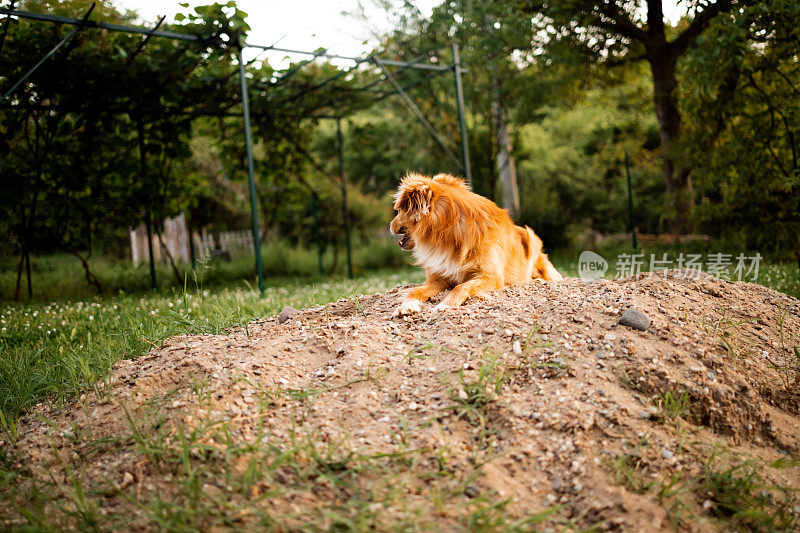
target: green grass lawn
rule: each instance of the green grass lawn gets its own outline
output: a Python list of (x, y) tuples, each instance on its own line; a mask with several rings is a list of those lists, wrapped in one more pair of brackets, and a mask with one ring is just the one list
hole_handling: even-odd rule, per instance
[[(262, 259), (265, 277), (269, 282), (285, 284), (287, 278), (301, 278), (311, 282), (324, 281), (328, 275), (344, 275), (346, 271), (346, 252), (341, 249), (335, 262), (331, 248), (324, 252), (322, 260), (323, 272), (320, 273), (318, 251), (314, 248), (305, 248), (280, 241), (267, 243), (262, 246)], [(45, 303), (54, 301), (81, 300), (101, 295), (96, 287), (86, 281), (84, 270), (76, 257), (68, 254), (33, 255), (31, 261), (33, 301)], [(101, 255), (89, 259), (91, 271), (103, 288), (103, 296), (151, 294), (150, 268), (148, 263), (133, 265), (130, 261)], [(403, 269), (410, 265), (409, 256), (398, 247), (395, 239), (377, 238), (369, 243), (353, 243), (353, 267), (356, 277), (382, 269)], [(198, 257), (198, 265), (202, 265), (205, 289), (218, 289), (250, 283), (255, 284), (255, 272), (253, 256), (248, 254), (229, 261), (215, 260)], [(0, 299), (12, 300), (16, 288), (18, 257), (0, 257)], [(169, 265), (159, 263), (156, 267), (157, 290), (166, 293), (184, 288)], [(184, 277), (191, 279), (191, 265), (179, 263), (179, 270)], [(22, 283), (22, 299), (29, 302), (24, 273)]]

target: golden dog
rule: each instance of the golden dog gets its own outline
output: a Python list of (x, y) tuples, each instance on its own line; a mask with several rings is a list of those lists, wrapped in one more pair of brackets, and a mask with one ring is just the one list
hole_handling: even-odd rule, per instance
[(506, 211), (488, 199), (473, 192), (463, 180), (447, 174), (440, 174), (430, 178), (410, 172), (403, 178), (395, 195), (394, 209), (398, 212), (390, 225), (391, 233), (402, 236), (398, 244), (405, 250), (412, 250), (417, 263), (425, 269), (428, 278), (424, 284), (413, 289), (394, 313), (394, 317), (421, 312), (421, 303), (446, 290), (451, 291), (434, 310), (456, 307), (462, 304), (467, 298), (511, 284), (526, 282), (534, 278), (557, 280), (563, 279), (542, 251), (542, 240), (528, 227), (515, 226)]

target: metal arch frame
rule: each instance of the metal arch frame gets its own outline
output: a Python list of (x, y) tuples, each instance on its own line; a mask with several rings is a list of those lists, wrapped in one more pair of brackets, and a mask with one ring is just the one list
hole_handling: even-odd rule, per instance
[[(355, 70), (364, 63), (372, 63), (381, 70), (383, 79), (393, 87), (393, 91), (382, 94), (369, 103), (373, 104), (396, 92), (445, 153), (461, 169), (469, 184), (472, 180), (462, 80), (461, 74), (468, 71), (461, 66), (457, 45), (451, 45), (453, 64), (448, 66), (422, 62), (426, 56), (420, 56), (410, 62), (378, 58), (379, 52), (363, 57), (358, 57), (329, 53), (325, 48), (314, 51), (299, 50), (269, 45), (244, 43), (236, 49), (241, 93), (251, 211), (251, 220), (259, 290), (263, 294), (265, 288), (260, 243), (250, 121), (248, 81), (241, 51), (245, 48), (251, 48), (312, 56), (286, 72), (266, 87), (277, 86), (306, 65), (320, 57), (354, 61), (354, 65), (292, 96), (289, 100), (294, 100), (319, 89)], [(453, 72), (456, 94), (456, 104), (459, 118), (462, 156), (460, 163), (405, 91), (446, 72)], [(164, 17), (152, 28), (148, 28), (88, 20), (95, 3), (82, 19), (13, 9), (13, 1), (10, 8), (0, 8), (0, 15), (6, 15), (3, 40), (11, 17), (42, 21), (51, 23), (74, 25), (74, 29), (53, 48), (0, 98), (0, 103), (9, 96), (63, 45), (82, 29), (95, 28), (130, 34), (140, 34), (146, 36), (133, 53), (131, 60), (143, 49), (152, 37), (156, 37), (200, 43), (206, 41), (202, 36), (188, 33), (160, 30)], [(337, 122), (337, 141), (340, 151), (339, 161), (342, 183), (343, 205), (346, 210), (346, 182), (343, 153), (343, 139), (340, 122), (342, 117), (319, 116), (315, 118), (334, 118)], [(393, 76), (406, 69), (431, 71), (430, 75), (404, 87)], [(367, 91), (381, 80), (377, 80), (357, 89)], [(388, 70), (387, 66), (398, 67), (393, 73)], [(150, 280), (155, 287), (155, 277), (153, 272)], [(348, 271), (352, 277), (352, 266), (348, 263)], [(348, 259), (350, 254), (348, 241)]]
[(200, 42), (204, 40), (200, 35), (160, 30), (156, 30), (127, 25), (116, 24), (99, 21), (93, 21), (70, 17), (32, 12), (5, 8), (0, 8), (0, 15), (5, 15), (34, 20), (38, 20), (48, 22), (66, 24), (90, 28), (96, 28), (119, 32), (136, 34), (151, 35), (157, 37), (161, 37), (196, 42)]

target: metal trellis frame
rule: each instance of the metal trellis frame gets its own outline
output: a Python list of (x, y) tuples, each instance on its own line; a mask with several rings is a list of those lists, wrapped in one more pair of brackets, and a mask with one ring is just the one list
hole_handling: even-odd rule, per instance
[[(5, 93), (0, 97), (0, 101), (4, 100), (9, 96), (33, 74), (40, 67), (56, 53), (59, 49), (73, 38), (82, 28), (80, 25), (71, 31), (49, 51), (31, 68)], [(93, 2), (82, 20), (85, 22), (91, 14), (95, 7), (95, 3)]]
[(344, 77), (357, 69), (362, 64), (372, 61), (374, 54), (364, 58), (354, 58), (355, 65), (346, 69), (341, 70), (336, 74), (327, 78), (321, 82), (308, 88), (306, 88), (295, 94), (286, 100), (288, 102), (294, 101), (305, 95), (318, 90), (343, 77)]
[(249, 99), (245, 66), (242, 56), (242, 48), (237, 49), (237, 58), (240, 68), (239, 72), (243, 112), (244, 130), (246, 148), (248, 179), (251, 213), (251, 226), (253, 237), (256, 267), (259, 291), (263, 294), (265, 289), (264, 285), (263, 270), (260, 242), (260, 236), (258, 220), (257, 202), (254, 175), (254, 165), (250, 122), (249, 103)]
[(468, 147), (468, 139), (464, 98), (463, 85), (461, 75), (464, 71), (460, 64), (460, 56), (457, 44), (452, 43), (453, 68), (458, 112), (460, 128), (462, 153), (462, 159), (464, 174), (469, 184), (472, 182), (472, 175), (469, 148)]
[[(396, 75), (403, 71), (414, 67), (412, 66), (420, 63), (430, 56), (428, 54), (422, 54), (408, 62), (403, 66), (391, 72), (394, 75)], [(366, 91), (379, 84), (383, 81), (385, 81), (385, 77), (383, 76), (357, 89)], [(447, 71), (445, 70), (443, 71), (439, 71), (439, 73), (443, 73)]]
[(374, 62), (381, 70), (386, 78), (394, 88), (397, 93), (423, 126), (426, 130), (437, 143), (445, 154), (454, 162), (457, 167), (462, 166), (454, 154), (450, 150), (427, 119), (426, 118), (390, 72), (386, 69), (382, 60), (375, 58)]
[(151, 29), (128, 25), (116, 24), (48, 14), (43, 14), (27, 11), (4, 8), (0, 8), (0, 15), (7, 15), (15, 17), (48, 22), (66, 24), (87, 28), (97, 28), (111, 31), (127, 33), (148, 35), (149, 33), (153, 36), (195, 42), (200, 42), (204, 39), (199, 35), (194, 34), (161, 30), (154, 31)]
[(147, 33), (145, 37), (140, 43), (133, 53), (128, 57), (127, 63), (131, 64), (137, 55), (142, 51), (149, 41), (153, 35), (153, 32), (157, 31), (166, 18), (166, 16), (162, 16), (158, 21), (152, 30)]
[(275, 86), (281, 83), (286, 81), (297, 72), (305, 66), (324, 54), (328, 50), (324, 48), (317, 53), (314, 53), (313, 57), (302, 61), (282, 74), (281, 76), (273, 81), (270, 82), (266, 85), (269, 87)]
[[(362, 57), (358, 57), (329, 53), (326, 48), (310, 51), (278, 47), (274, 45), (263, 45), (244, 43), (236, 49), (243, 112), (239, 115), (243, 118), (251, 215), (251, 222), (254, 245), (255, 261), (259, 290), (264, 293), (264, 284), (256, 194), (247, 74), (242, 52), (244, 48), (250, 48), (311, 56), (286, 71), (283, 75), (266, 84), (253, 84), (260, 89), (280, 86), (299, 70), (318, 58), (349, 60), (355, 62), (352, 67), (345, 69), (317, 84), (290, 95), (286, 101), (293, 101), (322, 88), (354, 71), (365, 63), (374, 64), (382, 73), (382, 78), (356, 89), (366, 92), (383, 80), (389, 82), (393, 90), (381, 94), (367, 103), (371, 105), (393, 94), (398, 95), (457, 168), (463, 171), (464, 176), (471, 184), (472, 176), (469, 154), (467, 125), (461, 74), (467, 71), (461, 65), (457, 46), (452, 44), (453, 65), (444, 65), (424, 62), (427, 53), (410, 61), (379, 58), (381, 51)], [(89, 28), (146, 36), (130, 57), (129, 63), (136, 57), (153, 37), (200, 43), (205, 42), (205, 38), (199, 35), (158, 29), (166, 17), (162, 17), (152, 29), (128, 25), (89, 20), (94, 4), (83, 18), (78, 18), (16, 10), (12, 1), (11, 8), (0, 8), (0, 15), (6, 15), (3, 31), (3, 41), (11, 17), (76, 26), (65, 37), (23, 76), (0, 98), (0, 103), (7, 98), (79, 31)], [(405, 91), (449, 71), (454, 75), (457, 111), (459, 119), (462, 157), (460, 162)], [(305, 118), (334, 118), (337, 122), (337, 140), (342, 191), (343, 209), (347, 210), (346, 172), (343, 154), (343, 138), (341, 130), (341, 114), (335, 116), (315, 115)], [(402, 86), (394, 76), (407, 69), (426, 71), (430, 74), (414, 82)], [(350, 246), (348, 241), (348, 274), (352, 277)], [(349, 234), (349, 223), (346, 211), (343, 218)], [(386, 67), (399, 67), (391, 73)], [(12, 107), (25, 107), (21, 102)], [(218, 113), (207, 113), (216, 116), (223, 116)]]
[(340, 174), (340, 180), (342, 200), (342, 212), (345, 231), (346, 247), (347, 269), (349, 279), (353, 278), (351, 241), (350, 228), (349, 212), (347, 200), (347, 179), (346, 168), (344, 158), (344, 143), (341, 128), (341, 118), (336, 117), (337, 148)]

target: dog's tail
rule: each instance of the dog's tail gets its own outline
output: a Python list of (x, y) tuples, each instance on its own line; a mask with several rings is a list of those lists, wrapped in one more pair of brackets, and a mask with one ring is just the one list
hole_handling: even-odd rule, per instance
[(532, 279), (539, 278), (550, 281), (556, 281), (564, 278), (560, 274), (554, 267), (546, 254), (542, 252), (543, 244), (541, 240), (533, 231), (530, 227), (525, 226), (525, 234), (522, 239), (523, 249), (528, 259), (528, 271)]

